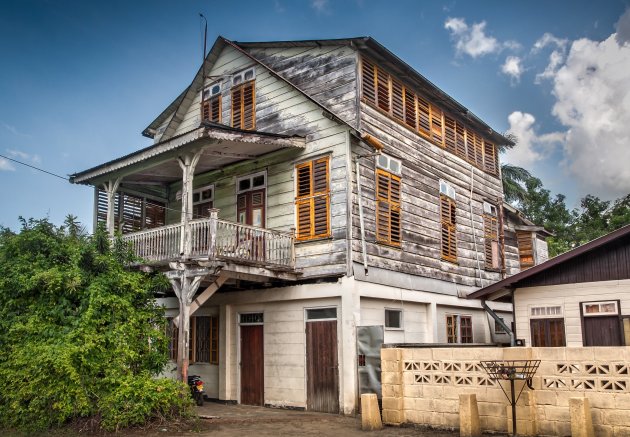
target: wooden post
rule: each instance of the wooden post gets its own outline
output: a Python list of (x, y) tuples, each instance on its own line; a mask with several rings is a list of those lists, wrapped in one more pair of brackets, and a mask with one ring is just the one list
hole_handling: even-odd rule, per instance
[(217, 227), (218, 223), (218, 215), (219, 209), (212, 208), (210, 211), (210, 224), (209, 247), (208, 251), (209, 259), (211, 259), (215, 256)]
[(106, 228), (110, 236), (113, 236), (115, 231), (115, 196), (122, 178), (121, 177), (111, 180), (109, 180), (103, 184), (103, 188), (106, 193), (107, 199), (107, 205)]
[(183, 226), (180, 243), (180, 255), (185, 258), (190, 255), (191, 247), (191, 237), (190, 228), (188, 224), (192, 217), (193, 191), (193, 187), (194, 171), (202, 153), (202, 149), (201, 151), (180, 156), (178, 162), (182, 171), (182, 190), (181, 223)]
[(179, 302), (179, 327), (178, 350), (177, 362), (178, 374), (178, 379), (183, 382), (187, 381), (189, 361), (189, 357), (190, 309), (192, 300), (202, 280), (208, 272), (202, 269), (191, 270), (184, 266), (183, 267), (177, 263), (173, 263), (172, 267), (178, 270), (166, 273), (172, 285)]

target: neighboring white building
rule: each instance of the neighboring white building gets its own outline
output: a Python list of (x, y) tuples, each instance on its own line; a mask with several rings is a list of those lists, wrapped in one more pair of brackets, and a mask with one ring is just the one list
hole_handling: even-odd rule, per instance
[(601, 346), (619, 346), (630, 345), (630, 226), (626, 226), (520, 273), (472, 293), (469, 298), (485, 299), (495, 301), (513, 301), (514, 307), (516, 336), (524, 346), (556, 347)]
[[(118, 229), (148, 266), (167, 272), (177, 297), (163, 297), (169, 318), (177, 317), (180, 305), (192, 316), (180, 322), (182, 336), (173, 329), (172, 356), (191, 363), (189, 372), (203, 376), (210, 397), (246, 403), (348, 413), (356, 411), (359, 391), (357, 376), (366, 359), (357, 341), (358, 326), (381, 326), (386, 343), (490, 343), (510, 341), (478, 303), (464, 298), (469, 293), (519, 271), (525, 255), (519, 254), (516, 224), (535, 237), (535, 229), (504, 210), (497, 146), (511, 143), (371, 38), (286, 42), (238, 43), (219, 37), (190, 85), (142, 133), (155, 141), (154, 145), (71, 176), (71, 182), (95, 186), (95, 223), (104, 222), (111, 233)], [(498, 302), (494, 307), (509, 326), (512, 305)]]

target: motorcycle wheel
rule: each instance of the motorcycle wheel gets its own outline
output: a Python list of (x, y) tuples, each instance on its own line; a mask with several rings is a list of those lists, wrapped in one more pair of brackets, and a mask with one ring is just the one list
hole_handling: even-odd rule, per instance
[(199, 406), (203, 406), (204, 402), (203, 395), (202, 393), (196, 393), (195, 397), (196, 405)]

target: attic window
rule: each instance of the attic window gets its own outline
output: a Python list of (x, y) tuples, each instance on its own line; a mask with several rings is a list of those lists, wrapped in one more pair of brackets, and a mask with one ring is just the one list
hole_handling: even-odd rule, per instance
[(202, 116), (203, 120), (215, 122), (216, 123), (220, 123), (221, 119), (221, 83), (215, 83), (204, 89), (202, 95)]
[(255, 71), (253, 67), (233, 76), (231, 93), (232, 103), (232, 127), (247, 130), (255, 130)]

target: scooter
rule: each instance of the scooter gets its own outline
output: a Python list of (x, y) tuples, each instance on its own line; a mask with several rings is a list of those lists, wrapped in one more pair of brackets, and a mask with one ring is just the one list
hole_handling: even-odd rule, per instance
[(198, 375), (188, 375), (188, 384), (190, 388), (191, 392), (191, 396), (192, 396), (197, 406), (202, 406), (204, 402), (204, 396), (205, 392), (204, 389), (203, 382)]

